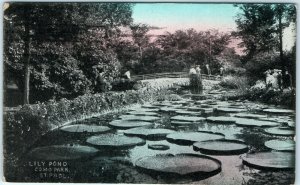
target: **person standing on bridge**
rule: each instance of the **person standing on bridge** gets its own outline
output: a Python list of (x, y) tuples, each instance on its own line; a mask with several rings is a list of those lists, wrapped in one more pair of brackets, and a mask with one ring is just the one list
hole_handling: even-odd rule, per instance
[(193, 67), (191, 67), (189, 71), (189, 75), (193, 75), (197, 74), (196, 69)]
[(223, 66), (221, 66), (220, 71), (220, 76), (223, 76), (224, 72), (224, 70)]
[(130, 72), (129, 70), (125, 72), (124, 75), (125, 79), (131, 80), (129, 79), (131, 79)]
[(211, 72), (209, 64), (206, 64), (207, 73), (210, 77), (211, 76)]
[(200, 65), (196, 65), (196, 73), (201, 75), (201, 72)]

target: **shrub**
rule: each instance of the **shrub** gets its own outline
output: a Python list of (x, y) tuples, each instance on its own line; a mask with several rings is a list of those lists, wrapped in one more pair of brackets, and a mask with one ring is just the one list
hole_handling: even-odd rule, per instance
[(223, 77), (223, 78), (219, 85), (226, 88), (233, 89), (238, 89), (240, 91), (246, 91), (248, 87), (249, 89), (248, 78), (245, 76), (239, 76), (230, 75)]
[(247, 72), (247, 75), (251, 81), (251, 84), (254, 84), (257, 80), (264, 79), (265, 77), (264, 72), (268, 70), (269, 69), (280, 69), (280, 60), (278, 54), (271, 52), (267, 53), (260, 53), (256, 55), (246, 63), (245, 67)]
[[(121, 91), (130, 90), (134, 89), (134, 87), (136, 83), (137, 82), (129, 79), (120, 78), (122, 79), (119, 79), (115, 80), (112, 84), (112, 90), (115, 91)], [(136, 90), (138, 90), (137, 88)]]

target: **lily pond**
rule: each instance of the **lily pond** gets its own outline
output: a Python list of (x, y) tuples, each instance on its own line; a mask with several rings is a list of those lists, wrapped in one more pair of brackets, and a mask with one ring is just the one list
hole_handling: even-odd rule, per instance
[(210, 90), (200, 94), (181, 94), (182, 99), (175, 101), (160, 101), (132, 107), (121, 112), (108, 114), (72, 123), (52, 131), (41, 138), (28, 152), (24, 157), (22, 166), (25, 180), (35, 182), (89, 182), (112, 183), (188, 183), (217, 185), (222, 184), (228, 185), (237, 184), (293, 184), (295, 177), (295, 144), (294, 140), (295, 132), (295, 112), (286, 108), (267, 105), (259, 103), (246, 101), (221, 101), (219, 97), (226, 92), (219, 90)]

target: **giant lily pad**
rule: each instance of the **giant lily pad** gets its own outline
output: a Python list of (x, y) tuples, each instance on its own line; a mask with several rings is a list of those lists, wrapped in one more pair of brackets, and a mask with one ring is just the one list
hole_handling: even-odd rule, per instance
[(223, 134), (210, 132), (175, 132), (177, 133), (172, 133), (168, 135), (166, 137), (169, 142), (171, 142), (184, 145), (191, 145), (196, 142), (203, 141), (220, 139), (224, 139), (225, 136)]
[(253, 127), (257, 126), (258, 127), (271, 127), (278, 126), (278, 123), (269, 121), (263, 121), (252, 119), (241, 118), (237, 118), (236, 120), (236, 124), (239, 126), (244, 126)]
[(171, 117), (171, 120), (173, 121), (177, 121), (192, 122), (200, 122), (205, 120), (207, 119), (203, 117), (187, 116), (182, 116), (178, 115), (178, 116)]
[(223, 139), (221, 140), (213, 140), (198, 142), (194, 143), (193, 146), (194, 150), (198, 151), (198, 150), (202, 153), (206, 154), (221, 155), (231, 155), (240, 154), (244, 153), (248, 151), (248, 147), (244, 142), (236, 140), (227, 140)]
[(175, 112), (179, 110), (181, 110), (175, 107), (163, 107), (159, 109), (161, 110), (159, 111), (164, 112)]
[(111, 130), (109, 127), (105, 126), (88, 125), (83, 124), (80, 124), (76, 125), (68, 125), (60, 128), (60, 130), (65, 131), (63, 132), (74, 133), (103, 133), (107, 132)]
[(51, 161), (75, 160), (84, 159), (95, 156), (96, 155), (98, 151), (96, 148), (87, 146), (79, 145), (51, 145), (53, 146), (49, 146), (39, 147), (34, 149), (29, 152), (28, 155), (31, 158), (42, 160)]
[(111, 122), (110, 121), (109, 125), (115, 128), (122, 129), (128, 129), (138, 127), (150, 127), (154, 125), (154, 123), (142, 121), (127, 121), (119, 120), (115, 120)]
[(150, 109), (138, 107), (139, 108), (132, 108), (128, 110), (133, 111), (146, 112), (155, 112), (159, 111), (158, 107), (157, 109)]
[(128, 114), (140, 116), (158, 116), (159, 114), (154, 112), (144, 111), (133, 111), (126, 113)]
[(136, 161), (135, 166), (149, 173), (162, 174), (166, 177), (171, 176), (176, 178), (177, 177), (190, 176), (197, 177), (200, 179), (204, 179), (214, 175), (221, 171), (221, 162), (216, 159), (206, 156), (202, 155), (190, 154), (179, 154), (175, 155), (169, 154), (165, 154), (163, 155), (159, 155), (147, 157), (142, 158)]
[(223, 107), (225, 108), (222, 107), (220, 107), (216, 109), (217, 112), (232, 113), (242, 112), (246, 112), (247, 110), (248, 109), (234, 108), (229, 108)]
[(143, 145), (146, 143), (145, 140), (142, 139), (137, 137), (130, 137), (122, 135), (110, 134), (107, 134), (103, 135), (89, 137), (86, 141), (86, 142), (96, 147), (101, 148), (114, 148), (119, 149), (124, 148), (133, 147), (137, 145)]
[(267, 169), (271, 170), (286, 169), (293, 169), (295, 166), (295, 154), (291, 152), (260, 152), (262, 153), (248, 154), (246, 156), (242, 157), (243, 161), (243, 163), (249, 166), (259, 169)]
[(187, 110), (191, 111), (200, 112), (204, 110), (203, 108), (196, 106), (191, 106), (193, 107), (188, 107)]
[(295, 130), (294, 128), (286, 127), (274, 127), (276, 128), (271, 128), (265, 129), (265, 132), (272, 135), (281, 136), (294, 136), (295, 134)]
[(199, 94), (193, 94), (190, 96), (192, 100), (206, 100), (208, 98), (207, 95)]
[(146, 105), (142, 105), (143, 108), (152, 109), (157, 109), (159, 107), (155, 105), (144, 104)]
[(152, 145), (148, 145), (148, 148), (154, 150), (168, 150), (170, 147), (167, 145), (158, 144), (154, 144)]
[(288, 114), (295, 113), (295, 111), (290, 109), (264, 109), (263, 112), (277, 114)]
[(255, 114), (247, 113), (237, 113), (239, 114), (234, 114), (235, 117), (245, 118), (254, 119), (265, 118), (268, 116), (266, 115)]
[(156, 116), (145, 116), (129, 115), (123, 115), (119, 117), (120, 119), (128, 121), (130, 120), (131, 121), (147, 121), (151, 122), (159, 120), (160, 118)]
[(175, 126), (189, 126), (194, 125), (197, 123), (185, 121), (171, 121), (171, 124)]
[(175, 132), (174, 130), (166, 129), (162, 129), (158, 128), (154, 129), (144, 128), (134, 128), (123, 131), (125, 132), (123, 133), (128, 136), (136, 136), (149, 139), (158, 139), (165, 138), (167, 134), (169, 134)]
[(182, 115), (199, 115), (202, 113), (193, 111), (182, 110), (178, 110), (174, 112), (177, 114)]
[(276, 139), (274, 140), (266, 141), (265, 144), (266, 147), (276, 150), (281, 151), (294, 151), (295, 149), (295, 141), (291, 140), (280, 140)]
[(235, 123), (235, 119), (231, 118), (233, 117), (223, 116), (219, 116), (215, 117), (211, 116), (212, 117), (207, 117), (207, 121), (210, 122), (216, 123), (229, 124)]

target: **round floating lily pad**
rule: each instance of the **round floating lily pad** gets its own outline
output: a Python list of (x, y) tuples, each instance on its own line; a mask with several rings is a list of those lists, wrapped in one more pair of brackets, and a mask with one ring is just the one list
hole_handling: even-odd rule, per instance
[(139, 108), (128, 109), (131, 111), (147, 112), (155, 112), (159, 111), (158, 107), (157, 109), (151, 109), (143, 108), (139, 107)]
[(189, 104), (190, 102), (191, 101), (184, 100), (180, 100), (178, 101), (174, 101), (171, 103), (176, 104)]
[(188, 107), (187, 110), (192, 111), (199, 112), (204, 111), (204, 109), (200, 107), (194, 106), (192, 107)]
[(208, 92), (208, 94), (222, 94), (222, 92), (221, 91), (217, 91), (213, 90), (213, 91)]
[(53, 146), (48, 146), (36, 148), (32, 150), (28, 153), (29, 158), (39, 159), (45, 161), (52, 161), (69, 160), (73, 160), (86, 159), (90, 157), (92, 157), (96, 155), (98, 151), (96, 148), (87, 146), (79, 145), (51, 145)]
[(287, 169), (293, 169), (295, 166), (295, 154), (291, 152), (260, 152), (262, 153), (248, 154), (246, 156), (242, 157), (243, 161), (243, 163), (249, 166), (259, 169), (275, 170), (282, 169), (280, 170)]
[(235, 117), (245, 118), (256, 119), (265, 118), (268, 116), (266, 115), (255, 114), (247, 113), (237, 113), (239, 114), (234, 114)]
[(142, 105), (143, 108), (153, 109), (157, 109), (159, 107), (155, 105)]
[(184, 115), (199, 115), (202, 113), (193, 111), (182, 110), (178, 110), (174, 112), (177, 114)]
[(200, 107), (203, 108), (211, 108), (213, 106), (210, 104), (201, 104)]
[(122, 135), (110, 134), (104, 134), (106, 135), (93, 136), (88, 138), (86, 141), (88, 143), (95, 146), (95, 147), (104, 148), (108, 147), (111, 148), (116, 148), (116, 149), (120, 148), (120, 149), (129, 147), (133, 147), (137, 145), (143, 145), (146, 143), (145, 140), (142, 139), (137, 137), (130, 137)]
[(241, 126), (256, 127), (254, 126), (261, 127), (271, 127), (278, 126), (278, 123), (269, 121), (263, 121), (252, 119), (241, 118), (237, 118), (236, 121), (236, 125)]
[(263, 112), (277, 114), (286, 114), (295, 113), (295, 111), (290, 109), (263, 109)]
[(295, 149), (295, 141), (291, 140), (280, 140), (276, 139), (274, 140), (266, 141), (265, 144), (266, 147), (276, 150), (283, 151), (294, 151)]
[(190, 145), (194, 143), (195, 142), (205, 141), (209, 140), (224, 139), (225, 136), (223, 134), (210, 132), (202, 132), (198, 131), (200, 132), (180, 132), (172, 133), (170, 134), (166, 137), (169, 142), (171, 142), (184, 145)]
[(174, 130), (166, 129), (162, 129), (158, 128), (154, 129), (144, 128), (134, 128), (123, 131), (125, 132), (123, 133), (128, 136), (136, 136), (149, 139), (161, 138), (165, 138), (167, 134), (169, 134), (175, 132)]
[(233, 155), (240, 154), (244, 153), (248, 151), (248, 147), (244, 142), (236, 140), (227, 140), (224, 139), (220, 140), (214, 140), (198, 142), (194, 143), (193, 146), (194, 150), (199, 151), (202, 153), (206, 154), (219, 155)]
[(162, 102), (160, 103), (154, 103), (153, 105), (158, 107), (169, 106), (174, 105), (170, 102)]
[(216, 109), (217, 112), (232, 113), (240, 112), (244, 112), (248, 110), (247, 109), (233, 108), (227, 108), (223, 107), (225, 108), (220, 107)]
[(150, 127), (154, 125), (154, 123), (142, 121), (127, 121), (119, 120), (115, 120), (111, 122), (110, 121), (109, 125), (115, 128), (122, 129), (128, 129), (138, 127)]
[(179, 110), (180, 110), (180, 109), (172, 107), (163, 107), (159, 109), (161, 110), (159, 111), (164, 112), (175, 112)]
[(295, 134), (295, 130), (294, 128), (286, 127), (276, 127), (274, 128), (270, 128), (263, 130), (267, 133), (272, 135), (283, 136), (294, 136)]
[(133, 121), (147, 121), (151, 122), (159, 120), (160, 118), (156, 116), (145, 116), (129, 115), (123, 115), (119, 117), (120, 119), (128, 121), (128, 120)]
[(206, 113), (213, 113), (214, 112), (214, 108), (203, 108), (205, 114)]
[(103, 133), (107, 132), (111, 130), (109, 127), (105, 126), (86, 125), (84, 124), (79, 124), (77, 125), (68, 125), (60, 128), (60, 130), (65, 132), (72, 133)]
[(194, 154), (179, 154), (175, 155), (169, 154), (162, 155), (158, 155), (149, 157), (145, 157), (140, 159), (136, 161), (135, 166), (145, 171), (145, 172), (159, 174), (164, 174), (164, 177), (172, 176), (173, 177), (193, 176), (200, 179), (204, 179), (214, 175), (221, 171), (221, 162), (218, 160), (207, 156)]
[(171, 124), (175, 126), (188, 126), (195, 125), (195, 123), (193, 122), (179, 121), (171, 121)]
[(215, 117), (211, 116), (212, 117), (207, 117), (207, 121), (210, 122), (216, 123), (231, 124), (235, 123), (235, 119), (231, 118), (233, 117), (219, 116)]
[(168, 150), (170, 147), (167, 145), (158, 144), (154, 144), (152, 145), (148, 145), (148, 148), (154, 150)]
[(140, 116), (142, 115), (143, 116), (158, 116), (159, 114), (154, 112), (140, 111), (133, 111), (126, 113), (128, 114)]
[(178, 116), (171, 117), (171, 120), (173, 121), (177, 121), (192, 122), (198, 122), (206, 120), (207, 119), (203, 117), (187, 116), (182, 116), (178, 115)]
[(199, 94), (193, 94), (190, 96), (192, 100), (206, 100), (207, 99), (207, 95)]

